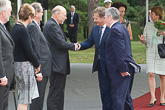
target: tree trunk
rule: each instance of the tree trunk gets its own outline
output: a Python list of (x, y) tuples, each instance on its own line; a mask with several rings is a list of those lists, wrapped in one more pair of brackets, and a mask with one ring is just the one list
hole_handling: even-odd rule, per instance
[(140, 0), (140, 6), (145, 6), (145, 1), (144, 0)]
[(89, 33), (91, 32), (93, 25), (94, 27), (93, 13), (94, 9), (98, 7), (99, 5), (99, 0), (87, 0), (88, 2), (88, 23), (89, 29)]

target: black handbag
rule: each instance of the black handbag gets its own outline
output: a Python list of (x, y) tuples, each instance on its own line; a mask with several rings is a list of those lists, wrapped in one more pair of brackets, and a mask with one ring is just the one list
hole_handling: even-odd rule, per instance
[(164, 42), (165, 38), (163, 36), (163, 40), (162, 44), (158, 44), (158, 53), (160, 57), (161, 58), (165, 58), (165, 46)]

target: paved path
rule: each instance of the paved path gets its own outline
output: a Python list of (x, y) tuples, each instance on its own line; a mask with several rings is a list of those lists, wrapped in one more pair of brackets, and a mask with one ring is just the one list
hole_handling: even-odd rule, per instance
[[(101, 104), (99, 91), (98, 82), (97, 73), (91, 73), (92, 69), (92, 64), (73, 63), (71, 65), (71, 71), (72, 73), (67, 78), (65, 94), (65, 110), (101, 110)], [(141, 73), (137, 73), (135, 76), (134, 82), (132, 90), (132, 97), (135, 98), (136, 98), (148, 92), (149, 92), (148, 83), (148, 78), (146, 73), (145, 75), (146, 65), (144, 64), (140, 64), (142, 68), (142, 69)], [(9, 110), (15, 110), (14, 107), (14, 103), (13, 99), (12, 92), (10, 92), (9, 101)], [(49, 84), (48, 83), (45, 98), (44, 106), (44, 110), (48, 110), (46, 108), (46, 96), (47, 98)], [(156, 76), (157, 86), (159, 86), (159, 78), (160, 77)]]

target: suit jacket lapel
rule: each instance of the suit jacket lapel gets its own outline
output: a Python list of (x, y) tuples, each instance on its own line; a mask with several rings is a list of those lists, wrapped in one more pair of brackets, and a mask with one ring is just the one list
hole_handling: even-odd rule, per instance
[(100, 47), (103, 43), (104, 44), (105, 39), (107, 35), (108, 28), (106, 27), (102, 37)]
[(40, 29), (38, 25), (39, 24), (36, 24), (33, 20), (32, 22), (36, 27)]
[(14, 47), (14, 42), (11, 37), (8, 31), (4, 29), (4, 28), (0, 22), (0, 27), (1, 29), (6, 35), (11, 42)]
[(56, 24), (60, 30), (63, 36), (61, 37), (65, 37), (64, 38), (67, 42), (67, 39), (63, 31), (58, 23), (52, 18), (51, 18)]

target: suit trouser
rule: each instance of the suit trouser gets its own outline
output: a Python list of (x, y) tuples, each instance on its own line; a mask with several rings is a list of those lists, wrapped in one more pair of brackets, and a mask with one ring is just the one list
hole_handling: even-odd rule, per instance
[(7, 86), (0, 86), (0, 110), (8, 110), (8, 101), (9, 91), (9, 87)]
[(104, 75), (100, 68), (99, 67), (98, 75), (99, 85), (101, 97), (102, 105), (102, 110), (110, 110), (111, 106), (111, 97), (110, 94), (111, 96), (110, 87), (110, 83), (107, 75)]
[(50, 84), (48, 96), (47, 101), (47, 110), (63, 110), (64, 102), (64, 95), (66, 80), (66, 74), (56, 73), (58, 72), (52, 72), (51, 76), (50, 77)]
[(48, 76), (43, 76), (43, 77), (42, 81), (38, 82), (37, 80), (37, 84), (39, 93), (39, 97), (35, 99), (33, 99), (31, 104), (30, 105), (30, 110), (43, 110), (43, 105), (44, 99), (46, 88), (46, 87), (48, 80)]
[(73, 29), (75, 28), (70, 28), (68, 31), (69, 37), (71, 42), (73, 43), (77, 43), (77, 30)]
[(117, 80), (119, 81), (115, 84), (112, 84), (111, 82), (111, 98), (112, 104), (111, 108), (112, 106), (111, 110), (134, 110), (133, 105), (132, 97), (131, 96), (130, 91), (131, 93), (130, 89), (132, 88), (132, 84), (131, 84), (133, 81), (134, 72), (134, 68), (130, 65), (128, 63), (129, 69), (129, 71), (128, 72), (132, 75), (130, 76), (122, 77), (119, 72), (115, 74), (117, 75), (116, 76), (119, 78), (115, 79), (110, 79), (113, 80)]

